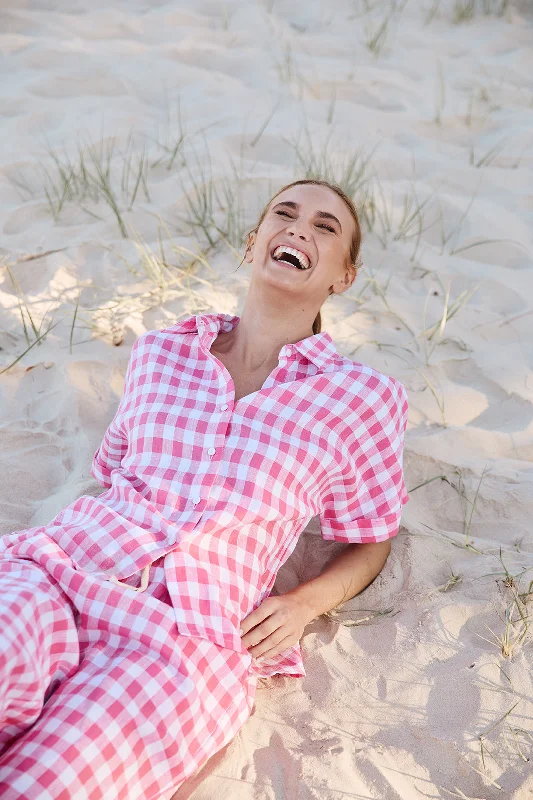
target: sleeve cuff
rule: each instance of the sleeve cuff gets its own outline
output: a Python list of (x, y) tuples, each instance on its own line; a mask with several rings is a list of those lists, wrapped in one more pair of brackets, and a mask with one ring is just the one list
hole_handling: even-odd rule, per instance
[(376, 519), (368, 519), (360, 518), (344, 524), (334, 519), (320, 519), (321, 534), (323, 539), (349, 543), (370, 543), (384, 541), (397, 535), (399, 531), (400, 517), (397, 513)]

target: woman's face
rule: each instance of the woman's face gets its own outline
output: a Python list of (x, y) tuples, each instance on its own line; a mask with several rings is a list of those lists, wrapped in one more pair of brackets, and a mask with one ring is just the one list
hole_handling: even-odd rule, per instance
[[(252, 279), (282, 289), (308, 301), (319, 309), (331, 290), (338, 294), (349, 288), (356, 276), (356, 269), (348, 266), (350, 249), (355, 223), (349, 210), (342, 199), (333, 191), (326, 187), (306, 184), (292, 187), (277, 195), (271, 202), (257, 233), (251, 235), (250, 244), (245, 256), (246, 261), (252, 264)], [(287, 245), (306, 254), (311, 268), (302, 270), (274, 258), (272, 254), (279, 245)]]

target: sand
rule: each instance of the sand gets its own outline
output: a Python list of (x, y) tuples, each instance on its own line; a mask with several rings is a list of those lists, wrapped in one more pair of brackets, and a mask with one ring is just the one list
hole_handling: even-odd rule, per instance
[[(533, 188), (533, 9), (530, 2), (380, 2), (231, 2), (140, 0), (136, 3), (30, 0), (1, 4), (0, 41), (3, 58), (2, 102), (0, 295), (0, 533), (45, 523), (79, 494), (101, 491), (89, 475), (90, 460), (119, 402), (130, 346), (139, 334), (198, 312), (239, 313), (248, 287), (249, 266), (239, 267), (243, 232), (252, 227), (269, 193), (314, 166), (353, 189), (364, 227), (363, 268), (353, 288), (323, 307), (323, 325), (344, 354), (400, 379), (409, 391), (410, 409), (405, 452), (406, 483), (411, 495), (387, 563), (372, 585), (333, 615), (309, 624), (302, 639), (307, 678), (273, 677), (259, 684), (254, 712), (237, 737), (179, 789), (174, 799), (299, 800), (459, 798), (527, 800), (533, 796), (533, 716), (530, 582), (533, 578)], [(282, 592), (319, 572), (342, 545), (323, 541), (315, 518), (276, 580)], [(207, 221), (212, 188), (231, 213), (213, 208), (218, 229)], [(103, 196), (107, 165), (115, 211)]]

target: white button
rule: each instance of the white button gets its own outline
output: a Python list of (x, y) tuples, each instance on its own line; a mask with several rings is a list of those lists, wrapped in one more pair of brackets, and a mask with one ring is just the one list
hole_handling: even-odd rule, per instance
[(216, 454), (215, 453), (215, 448), (209, 448), (208, 453), (210, 455)]
[(228, 409), (228, 405), (227, 404), (223, 404), (221, 407), (221, 410), (224, 411)]
[(291, 355), (293, 351), (293, 347), (291, 345), (287, 345), (287, 354)]
[(201, 499), (202, 498), (198, 495), (195, 495), (192, 500), (193, 504), (195, 505), (199, 503)]

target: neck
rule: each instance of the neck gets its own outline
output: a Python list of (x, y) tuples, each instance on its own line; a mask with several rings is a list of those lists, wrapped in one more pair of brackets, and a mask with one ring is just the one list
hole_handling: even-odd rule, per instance
[(227, 336), (226, 352), (230, 353), (249, 372), (278, 364), (279, 351), (284, 345), (296, 342), (313, 335), (312, 326), (317, 312), (313, 312), (312, 321), (309, 315), (294, 313), (288, 314), (286, 312), (249, 302), (248, 295), (238, 324)]

